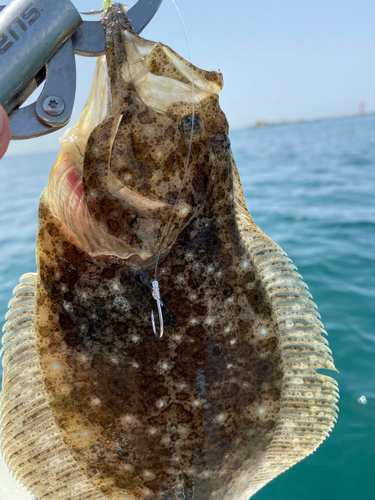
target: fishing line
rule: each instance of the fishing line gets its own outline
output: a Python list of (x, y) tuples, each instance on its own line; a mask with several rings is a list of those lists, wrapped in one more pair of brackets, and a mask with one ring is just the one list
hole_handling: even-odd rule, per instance
[(180, 19), (183, 29), (188, 50), (188, 56), (190, 64), (191, 69), (192, 87), (192, 124), (189, 143), (188, 153), (185, 166), (184, 173), (179, 191), (169, 219), (161, 239), (160, 244), (159, 250), (157, 256), (155, 267), (155, 280), (157, 280), (157, 274), (158, 266), (162, 249), (162, 243), (168, 236), (169, 229), (171, 224), (176, 207), (180, 199), (182, 191), (186, 178), (190, 161), (192, 146), (194, 129), (195, 113), (195, 92), (194, 73), (191, 53), (189, 40), (187, 32), (183, 18), (181, 13), (175, 1), (176, 0), (171, 0), (176, 9)]
[(191, 70), (192, 80), (192, 121), (188, 153), (181, 185), (174, 205), (173, 206), (169, 219), (160, 241), (159, 252), (158, 250), (155, 266), (155, 278), (152, 284), (152, 297), (156, 300), (160, 326), (160, 333), (157, 332), (153, 310), (151, 310), (151, 316), (153, 331), (156, 337), (160, 339), (163, 335), (164, 325), (161, 303), (161, 296), (157, 276), (158, 266), (162, 249), (163, 242), (168, 236), (175, 209), (180, 199), (183, 187), (185, 182), (191, 155), (194, 129), (195, 113), (195, 96), (194, 73), (189, 41), (186, 28), (180, 11), (174, 0), (171, 0), (177, 11), (183, 28), (188, 49), (188, 53)]

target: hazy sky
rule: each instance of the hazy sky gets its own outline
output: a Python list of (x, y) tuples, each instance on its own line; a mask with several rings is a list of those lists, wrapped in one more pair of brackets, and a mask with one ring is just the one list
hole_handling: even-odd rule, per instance
[[(224, 88), (221, 94), (221, 105), (233, 129), (245, 127), (260, 119), (273, 121), (282, 120), (306, 119), (356, 113), (360, 102), (365, 101), (367, 111), (375, 111), (375, 0), (230, 0), (176, 0), (184, 19), (190, 43), (193, 64), (206, 69), (220, 69), (224, 75)], [(162, 6), (151, 23), (142, 34), (145, 38), (166, 43), (187, 59), (188, 51), (182, 27), (176, 10), (171, 0), (163, 0)], [(94, 60), (77, 56), (78, 76), (77, 96), (73, 120), (77, 117), (87, 96), (91, 83)], [(10, 153), (56, 147), (58, 133), (45, 138), (19, 143), (11, 148)], [(100, 8), (102, 0), (73, 0), (73, 4), (81, 11)]]

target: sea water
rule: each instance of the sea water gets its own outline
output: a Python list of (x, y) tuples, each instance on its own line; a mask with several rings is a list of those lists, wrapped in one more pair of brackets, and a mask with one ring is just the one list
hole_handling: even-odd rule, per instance
[[(375, 152), (375, 115), (320, 121), (243, 130), (231, 133), (233, 153), (239, 169), (249, 210), (258, 226), (285, 250), (298, 268), (318, 305), (339, 373), (333, 375), (340, 385), (339, 420), (331, 435), (316, 452), (263, 488), (256, 496), (256, 500), (346, 500), (375, 498), (374, 476), (375, 462)], [(42, 154), (4, 158), (0, 163), (0, 312), (3, 319), (14, 288), (23, 272), (35, 271), (35, 248), (38, 202), (41, 191), (47, 184), (49, 173), (56, 154)]]

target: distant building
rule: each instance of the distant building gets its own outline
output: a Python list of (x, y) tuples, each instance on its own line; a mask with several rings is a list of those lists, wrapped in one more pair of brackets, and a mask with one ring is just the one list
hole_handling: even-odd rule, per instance
[(362, 101), (362, 102), (359, 103), (359, 114), (363, 115), (366, 114), (366, 109), (365, 111), (366, 105), (366, 103)]

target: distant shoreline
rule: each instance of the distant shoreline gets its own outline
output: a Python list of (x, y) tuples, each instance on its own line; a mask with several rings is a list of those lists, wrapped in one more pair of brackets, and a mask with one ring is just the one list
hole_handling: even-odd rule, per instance
[(355, 114), (326, 117), (308, 119), (290, 120), (272, 121), (262, 120), (258, 120), (252, 124), (244, 128), (245, 129), (259, 128), (286, 125), (307, 123), (339, 119), (371, 116), (375, 114), (375, 111), (369, 112), (362, 114), (357, 113)]

